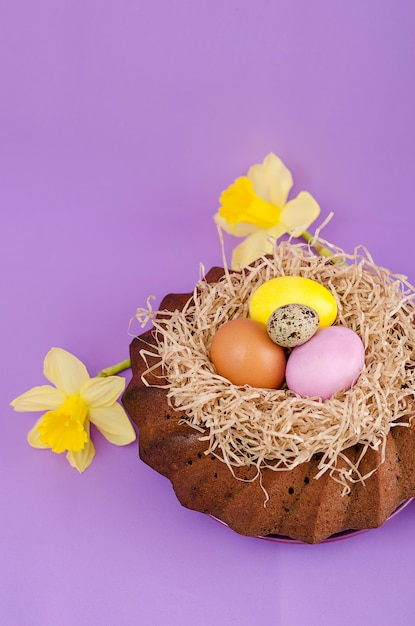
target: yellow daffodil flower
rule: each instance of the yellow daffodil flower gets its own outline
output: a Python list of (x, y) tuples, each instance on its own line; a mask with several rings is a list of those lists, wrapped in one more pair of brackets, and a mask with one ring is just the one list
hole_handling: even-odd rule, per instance
[(251, 263), (262, 255), (271, 253), (276, 239), (287, 233), (299, 237), (319, 215), (320, 209), (314, 198), (307, 192), (300, 192), (294, 199), (287, 201), (293, 182), (291, 172), (275, 154), (269, 153), (261, 164), (254, 165), (250, 168), (247, 175), (239, 178), (220, 196), (220, 208), (215, 217), (217, 224), (228, 233), (238, 237), (246, 237), (245, 241), (235, 248), (232, 259), (232, 268), (237, 269)]
[(10, 403), (16, 411), (47, 411), (36, 423), (28, 434), (28, 443), (35, 448), (47, 448), (57, 453), (67, 452), (66, 456), (71, 466), (82, 472), (90, 465), (95, 455), (95, 449), (90, 437), (90, 423), (94, 424), (107, 440), (116, 445), (127, 445), (136, 439), (135, 432), (124, 410), (117, 400), (125, 387), (125, 379), (117, 376), (91, 378), (84, 364), (72, 354), (60, 348), (52, 348), (44, 359), (44, 375), (53, 385), (44, 385), (35, 387), (24, 393)]

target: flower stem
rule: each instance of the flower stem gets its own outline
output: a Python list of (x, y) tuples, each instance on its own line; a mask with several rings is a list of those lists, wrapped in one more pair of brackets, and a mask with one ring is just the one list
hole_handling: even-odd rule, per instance
[[(318, 243), (314, 236), (307, 231), (302, 231), (301, 235), (305, 240), (311, 244), (311, 245), (316, 251), (320, 255), (328, 258), (333, 257), (333, 253), (330, 249), (323, 245)], [(334, 258), (332, 263), (337, 263), (344, 264), (340, 259)]]
[(123, 361), (112, 366), (105, 368), (98, 373), (97, 376), (102, 377), (106, 377), (116, 375), (125, 370), (131, 367), (131, 359), (127, 359)]

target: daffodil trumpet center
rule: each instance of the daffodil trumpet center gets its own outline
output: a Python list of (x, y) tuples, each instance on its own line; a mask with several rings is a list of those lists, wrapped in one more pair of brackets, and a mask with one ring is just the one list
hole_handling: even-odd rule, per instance
[(220, 200), (221, 206), (219, 210), (219, 215), (225, 219), (228, 224), (235, 226), (240, 223), (248, 223), (263, 229), (269, 229), (280, 221), (281, 211), (278, 207), (262, 199), (255, 193), (252, 182), (248, 177), (240, 177), (227, 189), (221, 195)]
[(88, 441), (88, 434), (84, 427), (86, 419), (88, 415), (88, 407), (85, 401), (78, 395), (73, 395), (68, 397), (62, 405), (56, 410), (50, 411), (45, 414), (38, 427), (40, 439), (45, 445), (50, 446), (53, 452), (60, 453), (66, 451), (77, 452), (83, 449)]

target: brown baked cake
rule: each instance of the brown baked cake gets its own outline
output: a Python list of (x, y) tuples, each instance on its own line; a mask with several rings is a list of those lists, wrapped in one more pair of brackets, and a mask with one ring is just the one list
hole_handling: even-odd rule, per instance
[[(142, 460), (171, 481), (178, 499), (184, 506), (216, 517), (240, 534), (254, 536), (281, 535), (309, 543), (317, 543), (344, 530), (377, 528), (405, 501), (415, 495), (415, 426), (412, 420), (412, 393), (415, 346), (412, 306), (413, 291), (404, 279), (376, 266), (368, 256), (348, 256), (336, 249), (332, 260), (318, 257), (305, 245), (281, 244), (272, 257), (264, 257), (240, 274), (213, 267), (192, 293), (167, 295), (156, 313), (146, 312), (153, 320), (154, 327), (133, 340), (130, 348), (133, 377), (122, 399), (126, 409), (139, 429), (139, 452)], [(358, 332), (365, 344), (366, 356), (365, 368), (355, 386), (323, 402), (317, 398), (301, 399), (285, 388), (271, 391), (236, 387), (218, 376), (209, 358), (209, 348), (214, 331), (227, 319), (246, 317), (249, 295), (260, 282), (286, 273), (316, 278), (332, 291), (338, 302), (338, 324), (346, 324)], [(245, 418), (246, 406), (252, 407), (252, 421)], [(170, 352), (163, 353), (165, 344), (170, 344)]]

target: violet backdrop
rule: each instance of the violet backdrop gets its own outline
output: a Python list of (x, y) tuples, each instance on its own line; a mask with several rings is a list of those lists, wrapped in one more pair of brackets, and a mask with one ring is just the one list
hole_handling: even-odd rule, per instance
[(221, 265), (221, 250), (212, 218), (222, 189), (273, 150), (294, 172), (295, 189), (310, 191), (320, 204), (322, 221), (333, 210), (334, 216), (322, 235), (348, 251), (365, 243), (378, 263), (415, 281), (413, 187), (415, 152), (415, 40), (415, 5), (409, 0), (313, 0), (175, 0), (13, 0), (0, 0), (0, 173), (1, 243), (2, 413), (1, 424), (0, 607), (2, 623), (19, 626), (160, 625), (337, 624), (406, 624), (414, 623), (415, 502), (381, 528), (341, 542), (314, 546), (277, 544), (237, 535), (208, 517), (180, 507), (168, 482), (138, 460), (136, 444), (117, 449), (96, 433), (97, 455), (91, 467), (81, 476), (60, 456), (30, 448), (25, 438), (37, 415), (14, 413), (8, 402), (34, 385), (43, 384), (42, 360), (52, 345), (68, 349), (85, 362), (91, 374), (128, 356), (128, 320), (151, 294), (159, 301), (166, 292), (191, 290), (203, 266)]

